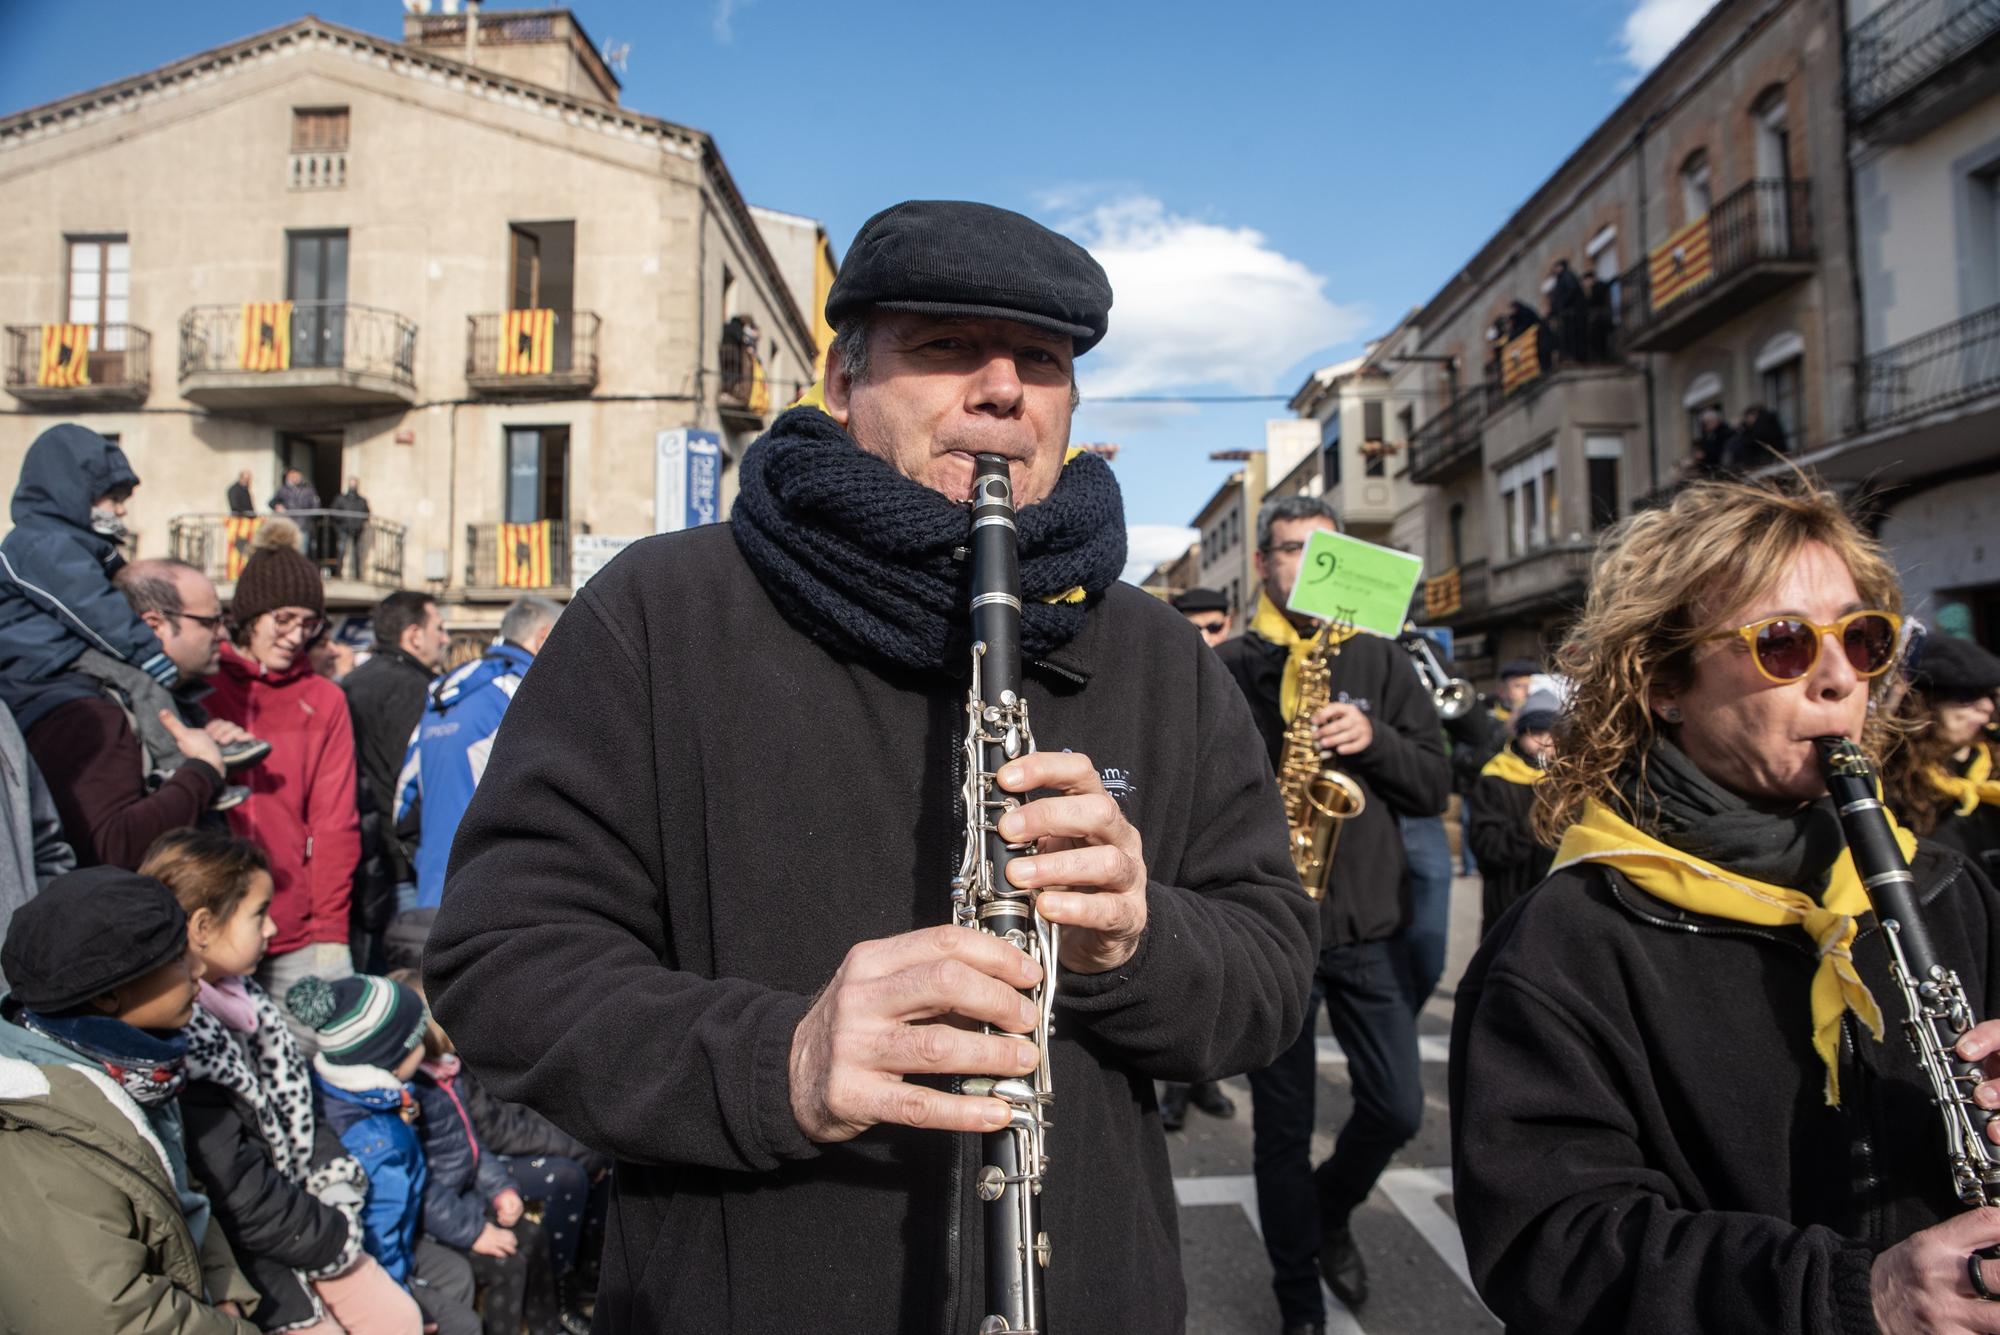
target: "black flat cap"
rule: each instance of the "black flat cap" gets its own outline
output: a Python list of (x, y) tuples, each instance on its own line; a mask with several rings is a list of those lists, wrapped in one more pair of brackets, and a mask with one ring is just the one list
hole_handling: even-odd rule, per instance
[(1231, 609), (1227, 595), (1217, 590), (1196, 587), (1189, 589), (1171, 600), (1171, 606), (1183, 613), (1227, 612)]
[(1497, 675), (1503, 679), (1511, 677), (1536, 675), (1542, 670), (1538, 664), (1531, 660), (1523, 659), (1515, 659), (1503, 663)]
[(1006, 318), (1072, 337), (1076, 356), (1096, 345), (1106, 333), (1113, 292), (1101, 266), (1080, 245), (1018, 213), (977, 202), (920, 200), (901, 203), (875, 214), (858, 231), (827, 298), (826, 318), (835, 327), (871, 308), (927, 314)]
[(1972, 640), (1940, 634), (1930, 637), (1925, 643), (1920, 660), (1910, 675), (1912, 684), (1930, 696), (1972, 698), (2000, 689), (2000, 659)]
[(187, 917), (170, 889), (156, 879), (108, 865), (66, 873), (51, 880), (41, 892), (14, 912), (0, 953), (0, 969), (9, 981), (13, 997), (30, 1010), (49, 1015), (70, 1010), (177, 959), (188, 950)]

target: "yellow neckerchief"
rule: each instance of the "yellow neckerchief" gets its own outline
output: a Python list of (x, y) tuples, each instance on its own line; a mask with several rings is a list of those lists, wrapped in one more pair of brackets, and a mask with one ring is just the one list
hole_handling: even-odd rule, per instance
[(1958, 775), (1938, 765), (1926, 768), (1926, 777), (1936, 789), (1956, 802), (1956, 814), (1962, 817), (1971, 815), (1982, 803), (2000, 806), (2000, 780), (1991, 779), (1993, 764), (1989, 749), (1975, 742), (1972, 757), (1965, 774)]
[[(1648, 895), (1692, 912), (1758, 926), (1800, 925), (1818, 946), (1819, 964), (1810, 989), (1814, 1047), (1827, 1067), (1826, 1100), (1831, 1107), (1839, 1104), (1837, 1052), (1842, 1011), (1851, 1008), (1880, 1042), (1884, 1028), (1879, 1008), (1854, 966), (1851, 951), (1859, 916), (1871, 906), (1848, 849), (1834, 863), (1823, 902), (1809, 895), (1728, 872), (1649, 837), (1593, 798), (1586, 803), (1582, 817), (1564, 833), (1551, 870), (1594, 861), (1616, 869)], [(1888, 817), (1898, 845), (1907, 859), (1915, 851), (1916, 838)]]
[(1511, 722), (1512, 716), (1512, 710), (1508, 706), (1495, 704), (1491, 711), (1493, 717), (1500, 722)]
[(1481, 775), (1499, 778), (1512, 783), (1523, 785), (1533, 785), (1548, 777), (1544, 769), (1538, 768), (1508, 745), (1487, 762), (1481, 771)]
[[(1265, 592), (1260, 591), (1257, 610), (1248, 627), (1249, 632), (1270, 643), (1287, 647), (1288, 656), (1283, 672), (1280, 695), (1281, 716), (1288, 724), (1297, 712), (1300, 692), (1299, 669), (1311, 652), (1315, 635), (1301, 633)], [(1354, 635), (1354, 630), (1350, 628), (1330, 637), (1333, 644), (1341, 644)]]

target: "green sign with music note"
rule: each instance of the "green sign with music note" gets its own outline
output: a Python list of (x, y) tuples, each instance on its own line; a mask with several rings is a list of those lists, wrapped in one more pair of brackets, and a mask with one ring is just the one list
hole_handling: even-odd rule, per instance
[(1290, 610), (1320, 619), (1346, 622), (1364, 631), (1391, 638), (1402, 632), (1422, 569), (1422, 558), (1324, 529), (1313, 530), (1302, 554), (1298, 575), (1287, 604)]

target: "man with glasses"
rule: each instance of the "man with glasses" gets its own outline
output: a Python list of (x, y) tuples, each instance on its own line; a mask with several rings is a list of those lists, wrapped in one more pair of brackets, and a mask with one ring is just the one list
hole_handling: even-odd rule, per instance
[[(230, 642), (223, 645), (211, 706), (214, 712), (271, 740), (273, 757), (250, 775), (251, 797), (228, 815), (233, 831), (266, 849), (275, 886), (269, 915), (277, 929), (256, 977), (280, 1001), (290, 986), (309, 974), (330, 980), (351, 975), (350, 914), (354, 874), (360, 858), (356, 747), (346, 700), (339, 686), (314, 671), (307, 648), (325, 626), (324, 579), (318, 567), (299, 550), (299, 528), (288, 519), (273, 516), (260, 525), (253, 550), (236, 584), (229, 608)], [(288, 1025), (308, 1054), (317, 1050), (316, 1032), (288, 1017)]]
[(135, 870), (154, 839), (167, 830), (197, 824), (208, 810), (242, 802), (249, 790), (225, 783), (224, 775), (234, 754), (262, 757), (272, 748), (231, 721), (209, 718), (198, 702), (207, 694), (206, 679), (216, 672), (225, 631), (216, 588), (199, 569), (177, 560), (149, 559), (125, 565), (113, 582), (131, 609), (152, 631), (177, 670), (179, 683), (171, 697), (174, 714), (159, 719), (183, 759), (162, 782), (154, 783), (161, 760), (136, 724), (133, 698), (108, 682), (65, 700), (24, 730), (30, 754), (47, 782), (79, 866), (106, 864)]
[[(1348, 1308), (1360, 1307), (1368, 1295), (1367, 1273), (1348, 1222), (1399, 1148), (1417, 1133), (1424, 1106), (1414, 1016), (1398, 969), (1394, 939), (1408, 919), (1407, 861), (1396, 817), (1438, 815), (1448, 801), (1450, 776), (1435, 706), (1400, 646), (1364, 632), (1345, 639), (1331, 665), (1331, 700), (1314, 717), (1320, 753), (1362, 787), (1366, 806), (1344, 824), (1327, 894), (1318, 906), (1322, 942), (1311, 1007), (1293, 1045), (1271, 1065), (1250, 1075), (1256, 1186), (1264, 1241), (1273, 1266), (1273, 1285), (1287, 1335), (1309, 1335), (1325, 1325), (1321, 1278)], [(1285, 688), (1320, 625), (1285, 611), (1311, 533), (1339, 527), (1325, 500), (1290, 496), (1261, 508), (1253, 561), (1261, 582), (1259, 603), (1245, 633), (1217, 650), (1246, 698), (1275, 768), (1294, 703)], [(1354, 1105), (1329, 1158), (1314, 1169), (1310, 1159), (1317, 1079), (1315, 1010), (1323, 995), (1333, 1034), (1345, 1052)]]

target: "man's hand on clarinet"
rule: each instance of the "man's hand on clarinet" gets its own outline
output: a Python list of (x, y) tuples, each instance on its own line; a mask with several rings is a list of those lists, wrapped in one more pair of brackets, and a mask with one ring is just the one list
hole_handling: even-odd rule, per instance
[(996, 774), (1001, 787), (1015, 794), (1050, 789), (1054, 794), (1026, 803), (1000, 820), (999, 833), (1011, 842), (1040, 841), (1034, 857), (1014, 859), (1008, 866), (1008, 881), (1021, 888), (1038, 890), (1038, 910), (1047, 921), (1061, 925), (1060, 964), (1076, 973), (1097, 974), (1122, 966), (1136, 951), (1147, 919), (1147, 876), (1141, 837), (1106, 790), (1092, 760), (1078, 752), (1036, 752), (1003, 766)]
[[(1039, 1065), (1039, 1050), (1023, 1034), (1033, 1031), (1038, 1015), (1021, 991), (1040, 980), (1040, 967), (1009, 942), (953, 924), (855, 944), (795, 1031), (789, 1060), (791, 1108), (807, 1138), (819, 1143), (845, 1142), (878, 1122), (964, 1132), (992, 1131), (1007, 1124), (1009, 1108), (998, 1098), (947, 1093), (905, 1080), (906, 1075), (1026, 1075)], [(981, 1023), (1010, 1032), (988, 1035), (976, 1031)]]

